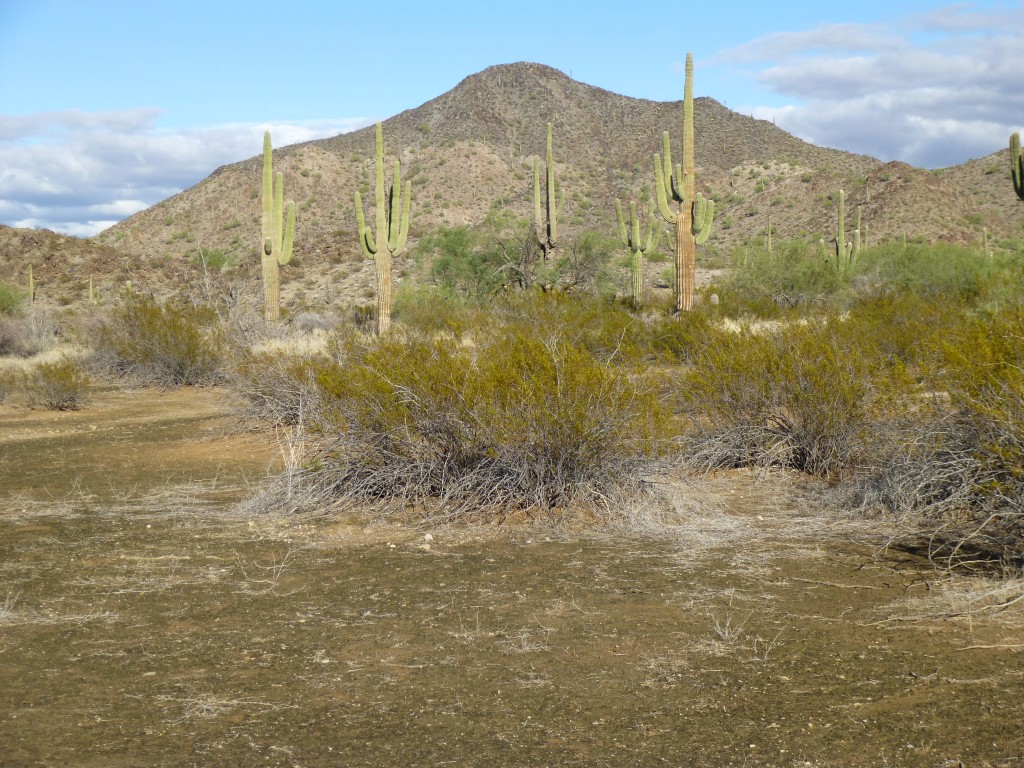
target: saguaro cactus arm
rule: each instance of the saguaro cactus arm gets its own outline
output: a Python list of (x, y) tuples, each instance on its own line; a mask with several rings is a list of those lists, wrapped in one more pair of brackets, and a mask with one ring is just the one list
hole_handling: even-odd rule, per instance
[(1024, 157), (1022, 157), (1020, 137), (1020, 133), (1014, 132), (1010, 137), (1009, 148), (1010, 152), (1011, 174), (1015, 191), (1020, 199), (1024, 201)]
[(693, 204), (693, 221), (691, 227), (691, 231), (695, 238), (696, 245), (702, 245), (707, 242), (711, 232), (715, 205), (714, 201), (698, 193)]
[(617, 198), (615, 202), (620, 241), (633, 252), (639, 251), (645, 254), (656, 247), (662, 233), (656, 226), (653, 217), (648, 218), (646, 234), (642, 237), (639, 218), (637, 211), (637, 205), (634, 201), (630, 201), (630, 216), (628, 224), (623, 212), (621, 203)]

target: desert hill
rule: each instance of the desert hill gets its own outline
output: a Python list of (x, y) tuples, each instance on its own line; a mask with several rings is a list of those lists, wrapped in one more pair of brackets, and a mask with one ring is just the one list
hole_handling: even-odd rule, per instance
[[(412, 240), (442, 225), (478, 224), (494, 206), (530, 215), (532, 198), (531, 157), (544, 154), (545, 123), (553, 123), (555, 159), (565, 200), (560, 219), (564, 240), (581, 228), (613, 232), (615, 197), (644, 199), (653, 190), (652, 155), (661, 148), (661, 132), (670, 130), (677, 160), (681, 142), (682, 103), (635, 99), (578, 82), (549, 67), (529, 62), (491, 67), (468, 77), (445, 94), (384, 121), (385, 152), (402, 160), (404, 178), (412, 181), (414, 193)], [(723, 253), (748, 239), (764, 237), (770, 216), (777, 237), (829, 237), (835, 228), (834, 191), (846, 189), (849, 229), (855, 209), (860, 206), (870, 242), (897, 236), (979, 243), (983, 225), (993, 239), (1020, 237), (1024, 211), (1008, 188), (1006, 151), (937, 173), (809, 144), (764, 121), (741, 115), (706, 97), (695, 99), (698, 189), (718, 199), (715, 229), (707, 248)], [(275, 150), (275, 169), (285, 173), (286, 195), (298, 204), (295, 264), (285, 269), (284, 300), (293, 305), (314, 304), (326, 298), (362, 302), (372, 294), (372, 270), (358, 251), (352, 198), (356, 189), (368, 190), (372, 173), (373, 127), (351, 133)], [(237, 274), (256, 276), (261, 159), (255, 146), (253, 158), (217, 169), (206, 180), (102, 232), (92, 242), (122, 257), (99, 260), (123, 268), (158, 285), (174, 284), (194, 273), (199, 249), (216, 249), (240, 266)], [(7, 260), (9, 236), (0, 230), (0, 259)]]

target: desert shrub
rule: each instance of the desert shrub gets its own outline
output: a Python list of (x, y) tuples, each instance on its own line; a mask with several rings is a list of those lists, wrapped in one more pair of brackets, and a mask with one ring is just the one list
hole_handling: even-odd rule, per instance
[(63, 411), (70, 410), (78, 410), (85, 402), (85, 396), (90, 386), (90, 380), (86, 372), (76, 362), (64, 360), (50, 363), (39, 363), (24, 375), (23, 385), (29, 404), (35, 406), (41, 406), (49, 410)]
[(850, 469), (864, 450), (874, 421), (881, 416), (882, 395), (899, 389), (895, 383), (880, 385), (884, 377), (901, 378), (902, 368), (883, 369), (867, 350), (852, 348), (825, 320), (786, 324), (776, 331), (755, 332), (748, 329), (707, 348), (701, 358), (680, 377), (682, 403), (693, 420), (693, 431), (687, 445), (687, 463), (692, 467), (705, 470), (746, 466), (795, 468), (817, 476), (836, 476)]
[(873, 498), (892, 513), (919, 525), (930, 555), (956, 564), (979, 557), (1020, 561), (1024, 556), (1024, 350), (1020, 342), (1024, 335), (1024, 315), (1019, 309), (991, 315), (967, 317), (941, 339), (937, 355), (941, 362), (930, 384), (935, 394), (931, 408), (905, 423), (887, 463), (871, 480)]
[(757, 300), (766, 308), (773, 304), (783, 307), (797, 306), (835, 296), (849, 286), (851, 277), (837, 270), (834, 257), (827, 257), (820, 244), (801, 241), (779, 242), (770, 254), (762, 247), (743, 246), (733, 254), (733, 269), (724, 286), (729, 293), (747, 297), (746, 301)]
[(559, 292), (529, 291), (507, 296), (494, 307), (493, 320), (508, 332), (516, 334), (530, 332), (543, 335), (555, 334), (587, 350), (593, 356), (604, 361), (633, 362), (651, 351), (651, 332), (646, 323), (628, 310), (623, 304), (592, 294), (570, 295)]
[(18, 376), (15, 371), (0, 367), (0, 403), (6, 402), (17, 384)]
[(929, 368), (934, 364), (937, 342), (961, 322), (963, 316), (960, 310), (928, 298), (905, 292), (868, 295), (853, 303), (845, 317), (835, 325), (835, 331), (846, 338), (848, 344), (872, 348), (874, 353), (891, 362), (900, 362), (909, 366)]
[(255, 352), (246, 350), (242, 352), (225, 375), (231, 390), (243, 401), (239, 413), (245, 423), (254, 425), (293, 426), (317, 423), (321, 417), (321, 394), (314, 377), (319, 369), (314, 355), (293, 355), (281, 352)]
[(4, 282), (0, 282), (0, 316), (16, 314), (20, 309), (24, 300), (24, 294), (16, 288)]
[(222, 379), (221, 361), (224, 351), (223, 332), (212, 309), (183, 302), (171, 301), (163, 303), (147, 296), (129, 295), (104, 318), (100, 319), (93, 333), (93, 365), (102, 372), (120, 376), (139, 384), (165, 387), (211, 384)]
[(643, 467), (659, 450), (665, 415), (648, 383), (640, 376), (629, 376), (595, 359), (585, 348), (556, 335), (505, 329), (466, 345), (449, 336), (367, 341), (354, 336), (341, 341), (336, 362), (322, 367), (317, 379), (325, 394), (325, 436), (332, 434), (310, 465), (310, 479), (324, 496), (378, 505), (390, 509), (411, 505), (433, 516), (504, 515), (517, 509), (532, 512), (564, 508), (579, 503), (599, 504), (640, 482)]
[(467, 227), (443, 228), (421, 239), (416, 252), (428, 258), (431, 280), (446, 292), (479, 303), (498, 293), (514, 288), (527, 289), (535, 286), (572, 292), (596, 292), (602, 294), (613, 292), (612, 262), (616, 252), (621, 247), (617, 240), (593, 231), (581, 232), (564, 241), (549, 260), (544, 259), (529, 219), (518, 218), (508, 212), (492, 209), (478, 228)]
[(416, 285), (404, 283), (395, 288), (393, 304), (393, 320), (409, 329), (425, 332), (460, 332), (473, 326), (479, 311), (456, 295), (433, 285)]
[(912, 243), (905, 246), (898, 243), (889, 243), (863, 250), (860, 259), (861, 270), (871, 282), (887, 290), (929, 297), (943, 297), (948, 301), (963, 304), (977, 302), (991, 288), (1001, 281), (999, 275), (1005, 271), (991, 259), (974, 249), (943, 242), (930, 243)]
[(451, 228), (443, 228), (422, 238), (417, 248), (418, 252), (425, 254), (431, 259), (430, 277), (443, 291), (451, 295), (461, 295), (473, 301), (480, 301), (502, 289), (507, 283), (504, 254), (498, 244), (484, 237), (465, 226)]

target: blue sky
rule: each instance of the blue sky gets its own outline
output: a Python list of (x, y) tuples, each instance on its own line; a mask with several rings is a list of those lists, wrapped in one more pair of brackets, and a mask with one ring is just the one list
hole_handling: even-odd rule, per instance
[(681, 63), (688, 49), (696, 58), (695, 91), (740, 112), (764, 118), (813, 143), (929, 167), (951, 165), (1001, 149), (1011, 131), (1024, 129), (1020, 52), (1024, 34), (1024, 1), (995, 0), (955, 3), (914, 0), (833, 4), (823, 2), (627, 4), (600, 1), (387, 2), (383, 19), (365, 2), (264, 2), (260, 0), (180, 0), (170, 3), (112, 0), (0, 0), (0, 223), (88, 236), (201, 180), (220, 165), (258, 154), (263, 130), (271, 129), (277, 146), (348, 131), (421, 104), (489, 65), (530, 60), (553, 66), (583, 82), (634, 97), (671, 101), (682, 97)]

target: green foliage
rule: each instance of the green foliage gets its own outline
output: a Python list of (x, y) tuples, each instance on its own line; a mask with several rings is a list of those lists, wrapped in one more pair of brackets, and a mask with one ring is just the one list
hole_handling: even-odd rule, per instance
[(503, 516), (518, 509), (530, 512), (563, 509), (579, 502), (597, 504), (637, 482), (639, 467), (660, 449), (664, 416), (650, 383), (598, 361), (581, 345), (555, 332), (537, 334), (535, 328), (509, 324), (469, 346), (449, 336), (411, 336), (403, 341), (387, 338), (372, 344), (353, 336), (340, 341), (337, 362), (323, 367), (316, 378), (324, 391), (328, 421), (322, 429), (336, 436), (314, 460), (317, 481), (325, 493), (358, 502), (376, 502), (387, 508), (414, 506), (436, 516)]
[(944, 559), (950, 564), (974, 563), (979, 559), (1019, 562), (1024, 555), (1024, 352), (1019, 341), (1024, 337), (1024, 314), (1019, 307), (986, 315), (957, 314), (936, 338), (940, 363), (928, 380), (929, 388), (939, 393), (929, 410), (923, 410), (901, 430), (897, 448), (873, 481), (882, 504), (896, 514), (918, 520), (926, 532), (925, 543), (930, 556)]
[(231, 255), (226, 253), (221, 249), (198, 247), (195, 259), (196, 264), (206, 269), (221, 271), (225, 271), (232, 268), (237, 265), (237, 260)]
[(431, 258), (430, 278), (450, 295), (460, 295), (474, 302), (482, 301), (505, 287), (509, 279), (508, 271), (504, 269), (506, 252), (492, 239), (465, 226), (454, 228), (443, 228), (422, 238), (417, 250)]
[(11, 315), (15, 314), (20, 310), (25, 298), (23, 293), (13, 286), (0, 281), (0, 315)]
[(982, 299), (987, 293), (1000, 291), (1005, 280), (1019, 277), (1019, 264), (993, 260), (971, 248), (940, 242), (930, 244), (910, 243), (904, 247), (898, 243), (889, 243), (862, 250), (860, 269), (870, 281), (889, 290), (912, 293), (919, 296), (936, 297), (942, 296), (956, 303), (971, 303)]
[(850, 276), (837, 270), (823, 258), (819, 248), (803, 241), (786, 241), (773, 244), (771, 253), (761, 246), (742, 246), (733, 252), (733, 268), (725, 287), (738, 294), (751, 298), (756, 297), (767, 298), (781, 306), (793, 306), (835, 295), (850, 285)]
[(471, 303), (480, 304), (507, 290), (540, 287), (546, 290), (583, 291), (607, 294), (614, 292), (614, 279), (611, 267), (617, 245), (613, 239), (592, 231), (580, 232), (556, 250), (552, 259), (545, 260), (534, 236), (532, 224), (507, 212), (492, 210), (478, 228), (461, 227), (440, 229), (423, 237), (416, 250), (430, 261), (429, 273), (432, 281), (449, 295), (462, 297)]
[(67, 359), (50, 363), (39, 363), (26, 373), (23, 385), (30, 404), (57, 411), (78, 410), (85, 402), (85, 396), (90, 386), (89, 375), (76, 363)]
[(695, 434), (690, 449), (689, 464), (705, 469), (747, 466), (778, 466), (798, 469), (813, 475), (834, 476), (848, 471), (864, 447), (873, 423), (880, 417), (884, 403), (880, 393), (896, 391), (895, 384), (881, 385), (888, 378), (903, 382), (902, 367), (886, 368), (870, 350), (851, 345), (849, 338), (835, 332), (831, 324), (820, 320), (784, 326), (775, 331), (743, 330), (731, 340), (707, 347), (701, 359), (682, 377), (683, 402), (694, 417)]
[(99, 322), (94, 333), (94, 364), (104, 372), (123, 377), (138, 383), (166, 387), (215, 383), (222, 378), (221, 363), (224, 352), (223, 331), (216, 322), (216, 312), (210, 308), (177, 301), (162, 303), (143, 295), (129, 294)]

